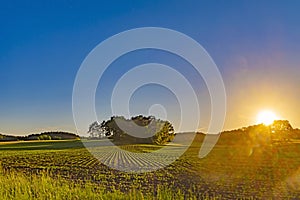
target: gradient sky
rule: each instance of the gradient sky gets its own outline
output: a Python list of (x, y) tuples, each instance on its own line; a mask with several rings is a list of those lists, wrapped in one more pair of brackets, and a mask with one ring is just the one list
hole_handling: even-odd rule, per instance
[[(283, 118), (289, 120), (294, 127), (300, 127), (299, 101), (300, 97), (300, 22), (300, 1), (178, 1), (101, 1), (59, 1), (2, 1), (0, 7), (0, 132), (21, 135), (48, 130), (58, 130), (75, 131), (72, 115), (72, 90), (76, 74), (83, 60), (94, 47), (107, 38), (122, 31), (134, 28), (150, 26), (170, 28), (181, 32), (193, 38), (203, 46), (215, 61), (223, 77), (227, 94), (227, 114), (224, 129), (233, 129), (254, 124), (256, 113), (263, 109), (270, 109)], [(195, 90), (201, 102), (201, 125), (199, 129), (205, 128), (209, 122), (209, 97), (201, 77), (197, 77), (187, 64), (176, 56), (157, 51), (148, 50), (134, 53), (116, 60), (107, 72), (97, 91), (97, 112), (100, 119), (108, 118), (110, 90), (121, 75), (135, 65), (150, 62), (164, 63), (179, 69), (192, 82), (198, 86)], [(130, 107), (133, 114), (146, 113), (149, 106), (156, 103), (164, 104), (171, 122), (177, 123), (179, 119), (178, 103), (168, 89), (153, 85), (141, 88), (133, 95)], [(120, 71), (120, 65), (124, 66)]]

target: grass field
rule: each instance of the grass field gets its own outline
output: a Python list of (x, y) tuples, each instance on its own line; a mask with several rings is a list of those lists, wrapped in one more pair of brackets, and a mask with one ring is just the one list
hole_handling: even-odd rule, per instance
[[(84, 146), (81, 141), (48, 141), (5, 143), (0, 144), (0, 159), (2, 167), (0, 175), (0, 196), (4, 199), (154, 199), (201, 199), (235, 199), (239, 198), (246, 199), (294, 199), (300, 197), (300, 146), (299, 141), (293, 141), (277, 144), (256, 146), (234, 145), (227, 145), (219, 141), (211, 153), (202, 160), (197, 157), (204, 136), (198, 134), (190, 148), (177, 161), (164, 168), (153, 172), (141, 173), (127, 173), (114, 170), (100, 163)], [(157, 147), (150, 145), (133, 145), (121, 147), (132, 152), (146, 152), (155, 150)], [(123, 162), (125, 167), (127, 162), (142, 162), (135, 159)], [(113, 163), (116, 155), (109, 157), (109, 162)], [(166, 157), (170, 156), (173, 152), (166, 152)], [(108, 147), (103, 147), (103, 152), (107, 151)]]

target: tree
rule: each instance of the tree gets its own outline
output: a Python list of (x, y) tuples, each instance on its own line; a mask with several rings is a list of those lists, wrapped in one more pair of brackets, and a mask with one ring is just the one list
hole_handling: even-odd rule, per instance
[(96, 121), (92, 123), (89, 127), (88, 133), (89, 133), (92, 138), (97, 137), (101, 137), (102, 134), (101, 125)]
[(156, 144), (164, 144), (170, 142), (174, 139), (175, 135), (174, 129), (171, 123), (167, 121), (166, 122), (162, 122), (163, 124), (158, 133), (154, 135), (153, 142)]
[(271, 126), (271, 128), (275, 131), (289, 131), (293, 129), (291, 125), (288, 120), (275, 120)]
[[(169, 121), (165, 121), (157, 119), (153, 116), (144, 116), (140, 115), (130, 118), (132, 119), (126, 119), (122, 116), (114, 116), (109, 119), (110, 120), (104, 121), (100, 124), (95, 122), (90, 125), (89, 130), (90, 133), (94, 133), (95, 130), (100, 132), (105, 135), (110, 137), (115, 143), (148, 143), (161, 145), (173, 140), (175, 136), (174, 129), (172, 125)], [(132, 132), (134, 132), (144, 137), (139, 137), (133, 136)]]

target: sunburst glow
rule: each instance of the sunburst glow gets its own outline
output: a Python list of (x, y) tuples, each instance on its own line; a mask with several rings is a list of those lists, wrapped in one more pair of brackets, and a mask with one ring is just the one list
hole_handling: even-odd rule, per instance
[(260, 112), (259, 112), (257, 116), (257, 123), (259, 124), (263, 123), (261, 124), (269, 125), (273, 123), (275, 119), (276, 121), (278, 118), (278, 116), (273, 112), (269, 110), (265, 110)]

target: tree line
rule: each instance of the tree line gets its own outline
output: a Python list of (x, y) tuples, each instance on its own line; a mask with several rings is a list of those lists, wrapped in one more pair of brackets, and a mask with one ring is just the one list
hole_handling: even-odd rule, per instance
[(49, 132), (45, 132), (36, 134), (32, 134), (25, 136), (16, 136), (4, 135), (0, 134), (0, 141), (20, 141), (39, 140), (68, 140), (79, 139), (81, 138), (77, 135), (73, 133), (58, 131), (51, 131)]

